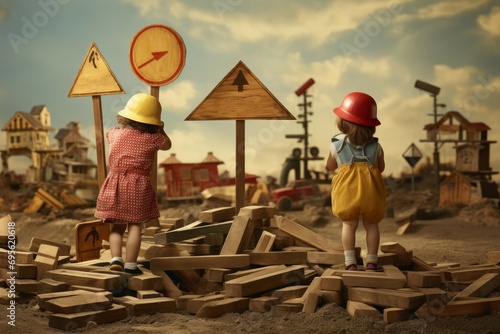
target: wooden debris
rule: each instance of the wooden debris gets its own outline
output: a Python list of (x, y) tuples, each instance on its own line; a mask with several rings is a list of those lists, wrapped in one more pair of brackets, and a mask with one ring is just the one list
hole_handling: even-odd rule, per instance
[(45, 244), (41, 244), (39, 248), (37, 258), (33, 261), (37, 269), (37, 280), (41, 280), (44, 276), (47, 271), (55, 269), (57, 267), (58, 261), (59, 248), (57, 246), (53, 246)]
[(49, 315), (49, 321), (48, 325), (51, 327), (66, 331), (86, 327), (90, 321), (98, 325), (122, 320), (127, 318), (127, 309), (123, 306), (114, 304), (108, 310), (82, 312), (71, 314), (53, 314)]
[(326, 252), (334, 253), (343, 252), (343, 248), (342, 245), (337, 244), (330, 240), (297, 223), (291, 220), (285, 218), (281, 216), (276, 216), (275, 218), (277, 226), (281, 230), (293, 236), (298, 239), (303, 241), (310, 245)]
[(236, 207), (219, 207), (221, 208), (216, 208), (208, 210), (203, 211), (199, 213), (198, 219), (200, 222), (213, 223), (232, 220), (236, 214)]
[(249, 298), (228, 298), (209, 302), (203, 305), (196, 314), (197, 317), (206, 318), (215, 318), (220, 316), (226, 313), (242, 313), (248, 310), (249, 304)]
[(348, 300), (346, 309), (349, 314), (352, 318), (375, 316), (381, 316), (381, 314), (378, 310), (371, 306), (367, 304), (350, 300)]

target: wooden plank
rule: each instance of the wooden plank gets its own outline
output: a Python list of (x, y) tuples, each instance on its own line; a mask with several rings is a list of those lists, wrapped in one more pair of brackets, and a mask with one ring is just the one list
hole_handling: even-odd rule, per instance
[(47, 278), (39, 281), (38, 282), (37, 289), (37, 293), (39, 294), (50, 293), (55, 292), (66, 291), (69, 289), (69, 285), (67, 283), (53, 280), (54, 279)]
[(226, 291), (226, 295), (230, 297), (243, 297), (250, 296), (257, 293), (273, 289), (299, 283), (304, 277), (304, 267), (299, 265), (295, 265), (253, 278), (243, 277), (225, 282), (224, 286)]
[(294, 286), (290, 286), (278, 289), (272, 292), (271, 297), (273, 297), (278, 298), (280, 302), (284, 302), (290, 299), (299, 298), (301, 299), (308, 287), (307, 285), (292, 285)]
[(239, 254), (237, 255), (219, 255), (195, 256), (191, 257), (187, 256), (153, 258), (150, 262), (150, 267), (152, 272), (158, 272), (166, 270), (198, 269), (219, 268), (241, 268), (248, 267), (250, 263), (249, 259), (249, 255), (243, 254)]
[(347, 303), (347, 308), (346, 306), (347, 311), (352, 318), (367, 317), (375, 316), (379, 316), (381, 315), (379, 311), (373, 307), (364, 303), (350, 300), (348, 300)]
[[(30, 242), (29, 249), (29, 251), (33, 252), (37, 252), (39, 251), (39, 247), (43, 244), (49, 245), (56, 246), (59, 248), (59, 256), (69, 256), (71, 251), (71, 245), (61, 243), (36, 237), (33, 237)], [(17, 256), (17, 251), (16, 254)]]
[(187, 312), (190, 314), (195, 314), (206, 304), (210, 302), (221, 300), (222, 300), (226, 297), (225, 296), (221, 294), (216, 294), (212, 295), (202, 296), (201, 297), (189, 299), (187, 302)]
[(141, 275), (133, 276), (128, 279), (128, 288), (135, 291), (140, 290), (150, 290), (163, 291), (164, 286), (163, 285), (162, 277), (150, 274), (145, 274)]
[(397, 260), (397, 265), (398, 267), (403, 266), (407, 266), (411, 264), (412, 262), (412, 253), (407, 251), (403, 246), (396, 242), (385, 242), (380, 245), (380, 250), (384, 253), (392, 253), (396, 254)]
[(131, 298), (123, 302), (122, 305), (126, 307), (128, 314), (132, 316), (147, 315), (151, 315), (159, 313), (173, 313), (177, 311), (175, 300), (173, 298), (165, 297), (159, 297), (155, 298), (143, 299)]
[(262, 296), (260, 297), (254, 298), (250, 300), (248, 308), (250, 312), (258, 312), (262, 313), (270, 311), (273, 305), (280, 303), (280, 299), (275, 297), (266, 296)]
[(442, 283), (441, 279), (441, 275), (438, 273), (430, 272), (412, 271), (407, 272), (408, 285), (411, 287), (419, 287), (428, 288), (439, 287)]
[(336, 243), (295, 222), (281, 216), (276, 216), (276, 223), (279, 229), (310, 245), (319, 249), (327, 252), (334, 253), (343, 252), (343, 248), (342, 245)]
[(406, 284), (406, 276), (394, 266), (384, 266), (384, 272), (351, 271), (343, 270), (336, 271), (335, 274), (342, 276), (343, 285), (350, 287), (353, 286), (362, 287), (396, 289), (403, 288)]
[(226, 221), (228, 222), (206, 224), (187, 229), (185, 228), (176, 229), (171, 231), (155, 234), (154, 239), (155, 244), (163, 244), (163, 234), (166, 238), (166, 243), (171, 243), (175, 242), (182, 241), (206, 235), (210, 233), (221, 233), (225, 234), (229, 232), (234, 221)]
[(48, 204), (50, 206), (60, 209), (64, 209), (65, 207), (65, 205), (51, 194), (43, 189), (44, 188), (38, 188), (37, 193), (42, 197), (46, 204)]
[(312, 251), (308, 251), (307, 254), (307, 262), (311, 264), (326, 264), (330, 265), (343, 264), (345, 261), (345, 256), (343, 252), (328, 252)]
[(480, 265), (476, 266), (461, 267), (456, 269), (451, 268), (444, 271), (446, 280), (450, 281), (461, 282), (468, 282), (473, 281), (478, 279), (485, 274), (492, 273), (500, 273), (500, 266), (492, 265)]
[(486, 297), (490, 293), (500, 287), (500, 274), (496, 273), (487, 273), (482, 276), (471, 284), (466, 288), (458, 293), (453, 299), (456, 300), (473, 297)]
[(250, 265), (259, 265), (263, 266), (272, 265), (285, 264), (283, 265), (302, 264), (307, 264), (307, 252), (297, 252), (279, 251), (274, 252), (266, 252), (262, 253), (252, 252), (248, 254), (250, 259)]
[(397, 322), (409, 320), (410, 314), (408, 310), (400, 308), (385, 308), (383, 312), (383, 316), (384, 322), (386, 325), (391, 324)]
[(45, 310), (54, 313), (62, 313), (67, 314), (81, 312), (94, 311), (103, 310), (111, 308), (112, 301), (107, 296), (100, 294), (89, 293), (85, 294), (52, 299), (45, 303)]
[(44, 276), (47, 271), (52, 270), (56, 268), (58, 264), (59, 247), (45, 244), (41, 244), (39, 248), (37, 256), (34, 261), (37, 268), (37, 280), (41, 280)]
[(177, 309), (180, 310), (187, 310), (189, 300), (202, 297), (202, 295), (186, 294), (187, 295), (182, 295), (176, 298), (175, 297)]
[(146, 299), (153, 298), (162, 297), (164, 296), (160, 293), (154, 290), (138, 290), (136, 296), (139, 299)]
[(106, 310), (96, 311), (82, 312), (71, 314), (53, 314), (49, 315), (49, 321), (48, 323), (49, 327), (67, 331), (75, 330), (79, 328), (87, 327), (88, 323), (92, 322), (98, 325), (122, 320), (126, 319), (128, 315), (125, 307), (120, 305), (113, 304), (112, 307)]
[(276, 237), (276, 235), (266, 231), (262, 231), (262, 233), (253, 251), (254, 252), (268, 252), (272, 249), (273, 243)]
[(321, 283), (320, 288), (321, 290), (332, 291), (342, 291), (343, 286), (343, 282), (341, 277), (337, 276), (323, 276), (322, 274), (321, 279)]
[(239, 254), (243, 252), (249, 241), (251, 237), (254, 230), (255, 222), (247, 216), (241, 216), (236, 216), (232, 225), (229, 231), (225, 241), (220, 253), (222, 255), (228, 255)]
[(247, 216), (252, 220), (258, 220), (270, 218), (273, 218), (276, 213), (276, 207), (274, 206), (266, 206), (251, 205), (243, 207), (242, 207), (238, 213), (238, 215), (243, 215)]
[(199, 222), (212, 223), (221, 222), (226, 221), (233, 220), (236, 214), (236, 210), (234, 206), (230, 206), (228, 207), (221, 207), (203, 211), (199, 213), (198, 218)]
[(56, 270), (46, 271), (46, 278), (51, 278), (55, 280), (65, 282), (70, 285), (80, 285), (101, 288), (110, 290), (122, 287), (122, 282), (120, 276), (115, 274), (107, 274), (91, 272), (78, 271), (74, 270), (62, 269), (54, 269)]
[(373, 305), (377, 305), (385, 307), (395, 307), (407, 309), (415, 309), (421, 306), (426, 300), (425, 295), (421, 293), (410, 291), (401, 290), (379, 289), (359, 287), (350, 287), (348, 290), (348, 299), (350, 300), (362, 302)]
[(497, 265), (500, 264), (500, 250), (496, 251), (490, 251), (486, 253), (486, 257), (488, 262), (490, 263), (497, 264)]
[(47, 302), (53, 299), (60, 298), (75, 296), (91, 293), (89, 291), (81, 290), (77, 289), (79, 290), (59, 291), (60, 292), (42, 293), (37, 295), (36, 298), (37, 303), (40, 309), (45, 310)]
[(431, 304), (428, 309), (431, 315), (439, 317), (460, 316), (480, 316), (500, 311), (500, 297), (494, 297), (492, 298), (483, 298), (466, 300), (452, 301), (444, 305), (442, 304)]
[(200, 310), (196, 314), (196, 316), (202, 318), (215, 318), (221, 316), (226, 313), (242, 313), (248, 310), (250, 298), (241, 298), (235, 297), (237, 298), (228, 298), (209, 302), (203, 305)]

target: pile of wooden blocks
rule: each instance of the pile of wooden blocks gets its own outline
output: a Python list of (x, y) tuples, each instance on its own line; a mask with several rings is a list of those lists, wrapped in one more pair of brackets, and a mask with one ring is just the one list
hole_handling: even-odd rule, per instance
[[(70, 262), (68, 246), (34, 238), (28, 252), (16, 252), (16, 290), (18, 297), (29, 296), (37, 298), (39, 309), (48, 313), (49, 327), (67, 330), (84, 327), (90, 322), (98, 324), (120, 320), (136, 315), (175, 312), (184, 312), (206, 318), (217, 317), (229, 312), (314, 312), (324, 304), (333, 303), (344, 307), (352, 317), (369, 316), (380, 317), (387, 324), (416, 317), (477, 316), (500, 311), (500, 250), (487, 253), (488, 263), (463, 266), (457, 263), (436, 264), (426, 263), (397, 243), (382, 243), (379, 260), (384, 272), (344, 271), (344, 258), (342, 246), (318, 234), (295, 221), (276, 215), (275, 208), (267, 206), (250, 206), (242, 208), (236, 215), (234, 207), (224, 207), (201, 212), (198, 221), (184, 226), (182, 219), (165, 218), (160, 220), (160, 226), (145, 227), (140, 254), (140, 266), (145, 274), (136, 276), (109, 270), (109, 250), (103, 250), (101, 258), (82, 262)], [(0, 276), (5, 287), (8, 271), (7, 251), (0, 250)], [(0, 303), (8, 303), (7, 288), (0, 288)], [(358, 247), (357, 252), (361, 269), (363, 269), (361, 251)]]

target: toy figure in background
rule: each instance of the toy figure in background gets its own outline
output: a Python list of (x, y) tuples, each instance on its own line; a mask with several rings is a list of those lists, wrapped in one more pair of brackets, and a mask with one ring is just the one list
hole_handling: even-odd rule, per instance
[(376, 126), (381, 125), (377, 117), (377, 106), (375, 100), (369, 95), (359, 92), (352, 92), (345, 97), (340, 106), (332, 110), (338, 118), (337, 125), (342, 134), (333, 137), (327, 162), (327, 168), (331, 171), (338, 170), (332, 181), (332, 208), (333, 214), (342, 219), (342, 242), (344, 250), (346, 270), (358, 270), (355, 252), (356, 234), (360, 216), (366, 232), (367, 253), (365, 270), (370, 271), (377, 271), (381, 270), (378, 264), (378, 253), (380, 238), (378, 223), (382, 220), (385, 214), (386, 199), (384, 182), (381, 173), (385, 170), (384, 152), (374, 135)]
[[(172, 143), (163, 128), (164, 124), (161, 120), (161, 106), (158, 100), (150, 94), (140, 93), (131, 97), (123, 110), (118, 113), (117, 119), (122, 128), (115, 127), (109, 130), (106, 134), (110, 149), (109, 158), (109, 172), (98, 194), (95, 215), (106, 223), (112, 224), (109, 239), (112, 258), (110, 265), (111, 270), (122, 271), (134, 275), (143, 274), (137, 266), (137, 260), (140, 248), (143, 223), (159, 217), (159, 210), (155, 191), (151, 183), (150, 173), (155, 156), (158, 150), (169, 150)], [(122, 256), (122, 246), (123, 236), (128, 227), (125, 262)]]

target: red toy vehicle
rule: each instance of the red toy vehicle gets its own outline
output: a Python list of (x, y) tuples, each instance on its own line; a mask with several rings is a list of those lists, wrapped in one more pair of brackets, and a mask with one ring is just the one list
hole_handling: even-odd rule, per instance
[(291, 181), (283, 188), (276, 189), (272, 192), (273, 196), (273, 200), (279, 210), (286, 211), (291, 210), (294, 205), (303, 205), (307, 200), (312, 200), (320, 194), (319, 188), (316, 184), (311, 181), (306, 179), (298, 180)]

